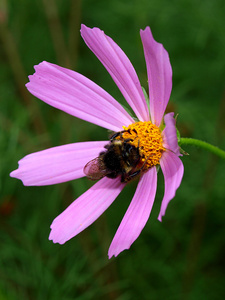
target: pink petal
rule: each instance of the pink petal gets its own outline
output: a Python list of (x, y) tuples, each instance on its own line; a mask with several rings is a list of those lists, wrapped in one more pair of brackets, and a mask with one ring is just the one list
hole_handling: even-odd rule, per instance
[(35, 67), (36, 72), (28, 78), (31, 81), (26, 84), (27, 89), (35, 96), (50, 105), (66, 112), (74, 116), (114, 131), (120, 131), (123, 125), (127, 126), (134, 121), (121, 105), (105, 91), (93, 82), (80, 74), (47, 62), (43, 62)]
[(107, 143), (105, 140), (100, 142), (87, 142), (70, 144), (56, 147), (37, 152), (26, 156), (19, 161), (19, 168), (11, 173), (10, 176), (22, 180), (24, 185), (31, 186), (49, 185), (59, 183), (76, 179), (85, 176), (83, 169), (87, 162), (98, 156), (103, 149), (103, 148)]
[(180, 149), (178, 143), (176, 126), (176, 122), (173, 116), (174, 116), (174, 113), (169, 113), (164, 116), (165, 125), (166, 125), (163, 131), (164, 140), (165, 146), (166, 148), (172, 150), (177, 156), (181, 155), (179, 149)]
[(162, 221), (162, 216), (166, 215), (165, 214), (166, 209), (171, 199), (174, 198), (177, 188), (180, 186), (184, 171), (183, 163), (182, 162), (177, 155), (170, 151), (166, 151), (168, 152), (164, 152), (161, 158), (160, 163), (161, 168), (164, 176), (165, 184), (165, 191), (161, 206), (160, 212), (158, 218), (159, 221)]
[(159, 126), (161, 122), (168, 102), (170, 97), (172, 86), (172, 70), (168, 54), (163, 45), (155, 41), (152, 35), (150, 28), (146, 26), (146, 29), (140, 31), (141, 36), (143, 45), (146, 63), (148, 76), (149, 88), (150, 108), (151, 120), (155, 125)]
[(120, 90), (124, 97), (127, 101), (137, 116), (140, 121), (149, 121), (149, 114), (148, 109), (144, 95), (138, 78), (134, 68), (128, 58), (122, 50), (111, 38), (104, 34), (104, 32), (97, 28), (91, 29), (82, 24), (81, 29), (81, 34), (86, 44), (102, 63), (105, 67)]
[(55, 243), (63, 244), (64, 243), (82, 231), (94, 222), (111, 204), (122, 190), (125, 185), (120, 182), (121, 178), (111, 179), (105, 177), (99, 181), (77, 199), (62, 213), (54, 220), (51, 226), (51, 232), (49, 238), (51, 240)]
[(141, 177), (139, 182), (134, 196), (122, 221), (118, 229), (110, 246), (108, 254), (110, 259), (114, 255), (116, 256), (125, 249), (129, 249), (131, 245), (137, 238), (140, 234), (146, 223), (148, 219), (154, 202), (157, 184), (157, 175), (156, 168), (154, 167)]

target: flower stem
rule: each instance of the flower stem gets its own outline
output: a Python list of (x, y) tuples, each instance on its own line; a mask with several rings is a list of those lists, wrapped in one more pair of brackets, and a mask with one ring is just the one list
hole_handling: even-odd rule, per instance
[(206, 142), (199, 140), (191, 138), (180, 138), (179, 145), (192, 145), (203, 148), (224, 159), (225, 159), (225, 151), (221, 149)]

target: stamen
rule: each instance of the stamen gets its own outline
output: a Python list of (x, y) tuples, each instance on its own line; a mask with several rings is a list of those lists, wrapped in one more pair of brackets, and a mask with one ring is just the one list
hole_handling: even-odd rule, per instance
[(124, 131), (122, 134), (122, 139), (130, 139), (129, 143), (139, 148), (139, 151), (142, 158), (142, 162), (145, 163), (143, 170), (146, 170), (150, 168), (155, 165), (158, 165), (163, 152), (166, 150), (163, 146), (163, 141), (160, 129), (149, 121), (147, 122), (140, 122), (142, 121), (131, 124), (127, 127), (123, 126)]

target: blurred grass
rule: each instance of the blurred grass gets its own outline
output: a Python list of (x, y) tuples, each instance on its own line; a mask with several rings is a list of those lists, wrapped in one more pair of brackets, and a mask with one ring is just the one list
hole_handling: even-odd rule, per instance
[(49, 227), (53, 219), (72, 201), (90, 186), (90, 182), (84, 179), (49, 187), (24, 187), (20, 181), (10, 178), (8, 174), (17, 167), (17, 161), (28, 153), (71, 142), (105, 139), (108, 134), (106, 130), (75, 118), (48, 106), (29, 94), (24, 87), (28, 75), (33, 73), (33, 65), (45, 60), (75, 69), (103, 87), (124, 105), (124, 100), (110, 77), (79, 36), (80, 23), (101, 28), (119, 44), (134, 64), (143, 86), (147, 88), (146, 72), (139, 30), (149, 24), (156, 40), (163, 43), (169, 53), (173, 70), (173, 89), (168, 110), (179, 114), (178, 125), (182, 136), (203, 139), (225, 149), (225, 74), (224, 1), (165, 0), (95, 1), (91, 0), (59, 1), (1, 0), (0, 7), (0, 163), (0, 300), (35, 299), (77, 299), (81, 300), (94, 299), (185, 299), (225, 299), (224, 262), (225, 231), (224, 227), (225, 191), (224, 162), (200, 149), (188, 146), (184, 149), (191, 155), (183, 158), (185, 173), (182, 184), (170, 205), (162, 223), (156, 221), (163, 193), (163, 179), (160, 173), (157, 195), (151, 216), (141, 235), (128, 251), (123, 252), (115, 259), (107, 260), (107, 250), (135, 190), (135, 183), (129, 184), (108, 211), (88, 229), (64, 245), (55, 245), (48, 240)]

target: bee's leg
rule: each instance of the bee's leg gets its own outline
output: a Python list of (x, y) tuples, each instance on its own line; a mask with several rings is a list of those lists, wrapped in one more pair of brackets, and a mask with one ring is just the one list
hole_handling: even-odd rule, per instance
[(137, 149), (139, 150), (140, 142), (140, 138), (138, 141)]
[[(107, 151), (101, 151), (99, 154), (99, 156), (103, 156), (106, 152)], [(105, 145), (104, 147), (107, 149)]]
[(146, 164), (149, 157), (153, 155), (150, 154), (146, 159), (143, 164), (139, 169), (134, 172), (130, 174), (127, 174), (129, 175), (125, 178), (125, 182), (127, 182), (134, 178), (135, 177), (140, 174), (140, 173), (143, 169), (145, 165)]
[(104, 147), (105, 149), (109, 149), (110, 145), (111, 144), (106, 144)]
[[(122, 136), (124, 132), (126, 132), (130, 133), (130, 129), (126, 130), (124, 130), (116, 133), (111, 136), (110, 139), (111, 143), (115, 138), (117, 138), (119, 135), (122, 140), (124, 138)], [(136, 130), (134, 129), (132, 130), (136, 132)]]
[(114, 179), (119, 175), (115, 172), (110, 172), (112, 173), (109, 173), (105, 176), (112, 179)]
[(122, 183), (126, 182), (125, 177), (124, 175), (126, 174), (122, 173), (121, 178), (121, 183)]
[(124, 132), (126, 131), (121, 131), (119, 132), (118, 132), (114, 134), (110, 137), (110, 141), (112, 142), (116, 137), (121, 136), (123, 132)]
[(131, 130), (132, 131), (136, 133), (136, 137), (135, 138), (137, 137), (137, 133), (136, 129), (130, 129), (122, 131), (122, 133), (127, 132), (130, 134), (131, 134)]
[(125, 177), (127, 178), (123, 178), (123, 181), (122, 180), (122, 176), (121, 178), (121, 182), (126, 182), (128, 182), (134, 178), (138, 175), (140, 174), (141, 170), (141, 169), (138, 170), (134, 172), (135, 173), (130, 174), (127, 176)]
[[(144, 158), (144, 155), (141, 155), (139, 150), (141, 150), (139, 149), (143, 147), (140, 147), (140, 138), (138, 141), (137, 149), (141, 157)], [(145, 165), (145, 163), (149, 157), (149, 155), (144, 163)]]
[(143, 165), (141, 168), (130, 174), (124, 179), (124, 182), (127, 182), (131, 180), (140, 174), (143, 168)]
[(129, 138), (122, 141), (127, 142), (133, 141), (133, 139)]
[[(136, 133), (136, 135), (132, 140), (131, 138), (129, 139), (124, 140), (125, 142), (134, 141), (137, 137), (138, 139), (137, 131), (134, 129), (131, 130)], [(138, 140), (138, 144), (137, 148), (139, 149), (139, 146), (140, 140)], [(130, 130), (126, 131), (130, 133)]]

